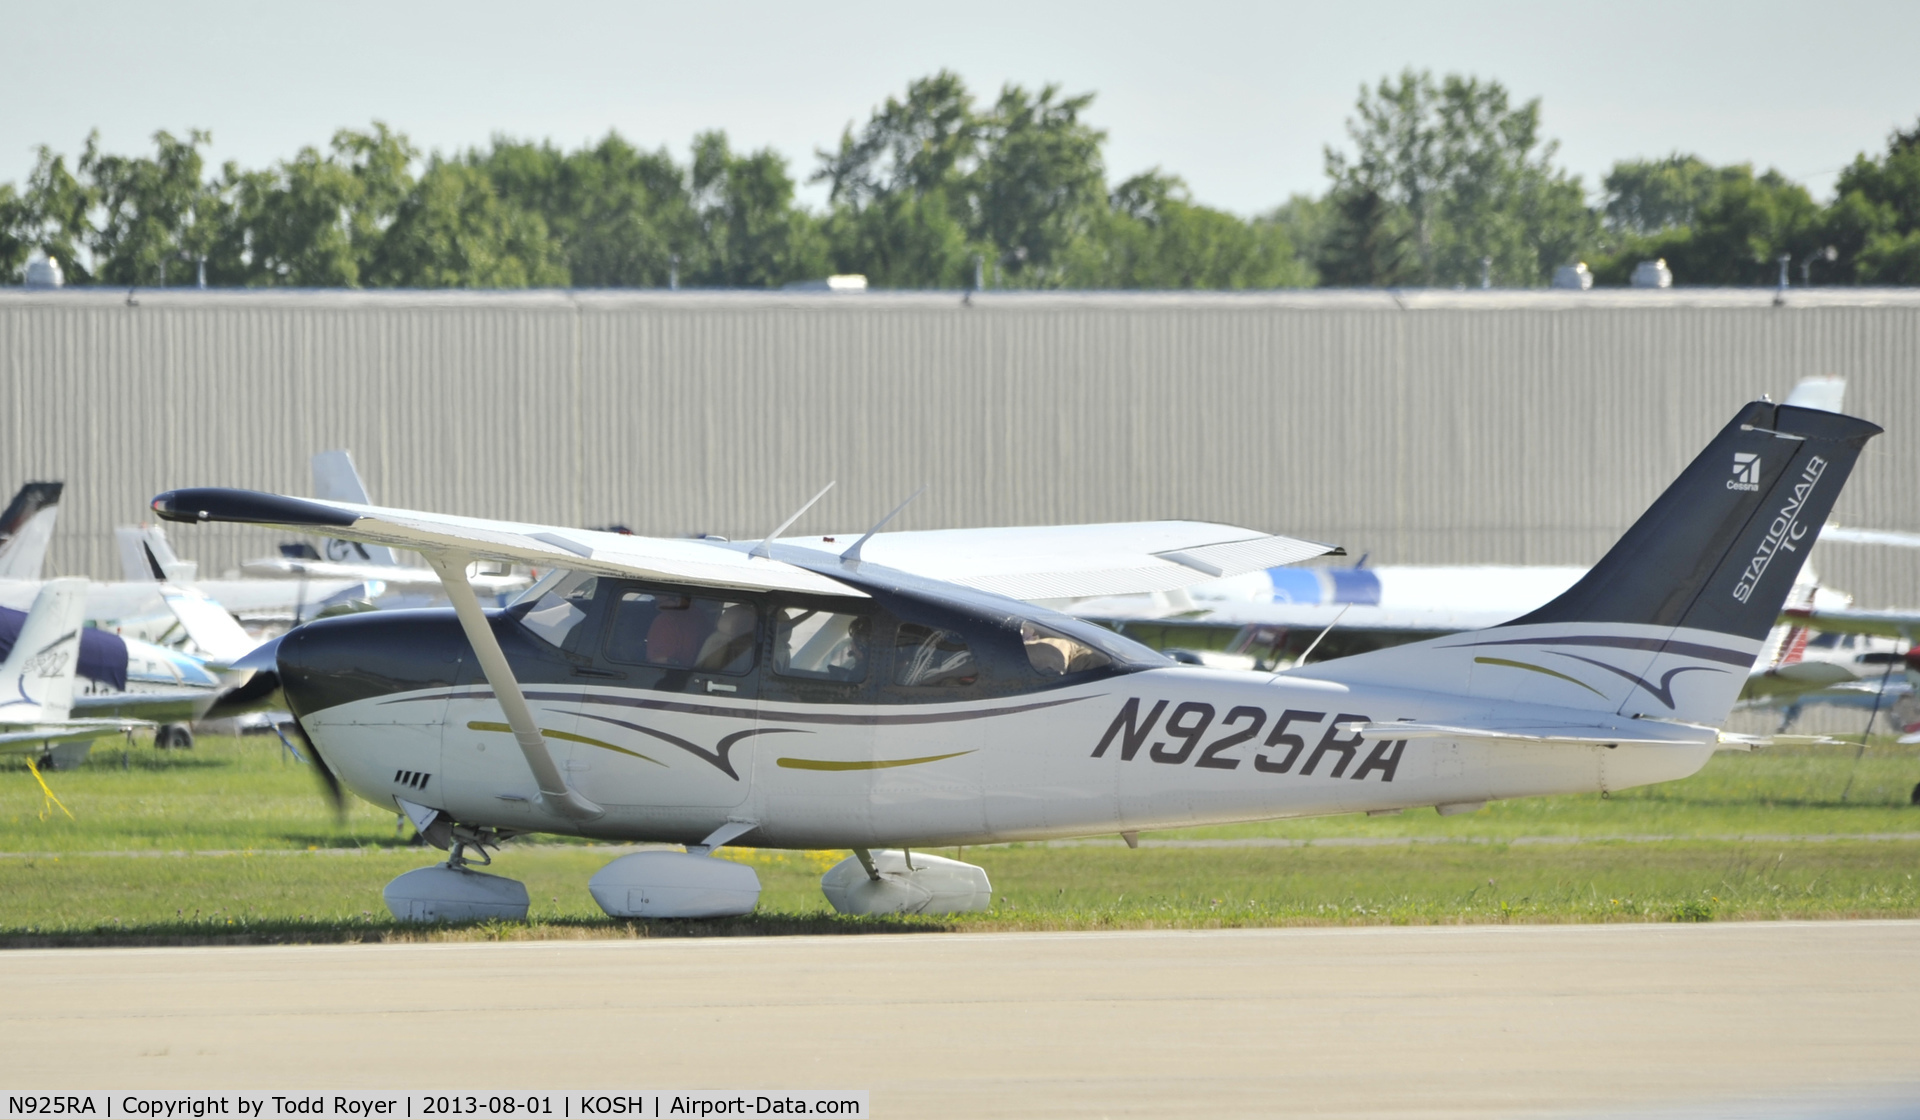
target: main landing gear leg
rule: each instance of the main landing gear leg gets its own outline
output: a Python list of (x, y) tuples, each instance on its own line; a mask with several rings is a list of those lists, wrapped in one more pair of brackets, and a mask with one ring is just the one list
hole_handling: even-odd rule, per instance
[(475, 828), (454, 823), (444, 812), (402, 800), (400, 805), (424, 839), (450, 853), (445, 863), (405, 873), (387, 884), (382, 896), (395, 919), (404, 922), (461, 922), (487, 920), (524, 921), (530, 904), (527, 889), (518, 881), (470, 869), (476, 858), (483, 867), (492, 864), (488, 849), (495, 849), (512, 834), (489, 828)]

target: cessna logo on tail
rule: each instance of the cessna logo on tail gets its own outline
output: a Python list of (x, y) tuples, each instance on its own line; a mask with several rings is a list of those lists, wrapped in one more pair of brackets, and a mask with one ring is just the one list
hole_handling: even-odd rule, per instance
[(1800, 543), (1811, 529), (1799, 520), (1807, 499), (1817, 486), (1828, 464), (1822, 456), (1811, 456), (1806, 464), (1802, 474), (1785, 503), (1769, 526), (1767, 534), (1760, 543), (1732, 593), (1736, 600), (1745, 604), (1779, 550), (1797, 551)]
[(1760, 483), (1761, 461), (1757, 453), (1743, 452), (1735, 452), (1732, 471), (1734, 478), (1725, 484), (1729, 490), (1758, 492)]

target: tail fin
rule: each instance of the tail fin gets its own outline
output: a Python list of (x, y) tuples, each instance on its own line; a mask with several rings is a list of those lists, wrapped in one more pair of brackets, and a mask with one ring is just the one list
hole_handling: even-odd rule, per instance
[(1811, 547), (1866, 441), (1883, 430), (1872, 423), (1832, 412), (1756, 402), (1743, 409), (1591, 571), (1562, 596), (1508, 626), (1579, 622), (1618, 622), (1706, 631), (1758, 641), (1772, 629)]
[(114, 530), (124, 578), (129, 582), (191, 583), (197, 579), (198, 570), (197, 561), (178, 559), (160, 526), (149, 524), (137, 526), (119, 526)]
[(29, 482), (20, 489), (0, 517), (0, 578), (39, 581), (59, 509), (59, 503), (64, 487), (63, 482)]
[(78, 665), (88, 581), (71, 578), (50, 581), (42, 587), (6, 660), (0, 663), (0, 721), (11, 723), (59, 722), (70, 716)]
[(1305, 676), (1388, 685), (1718, 725), (1724, 722), (1864, 444), (1882, 429), (1866, 421), (1821, 410), (1757, 402), (1744, 407), (1589, 573), (1553, 602), (1502, 626), (1324, 663), (1297, 671)]
[[(371, 506), (367, 492), (347, 449), (335, 449), (314, 454), (311, 461), (315, 497), (325, 500)], [(391, 549), (386, 546), (328, 539), (322, 549), (327, 560), (344, 563), (370, 563), (385, 566), (396, 566), (398, 562)]]

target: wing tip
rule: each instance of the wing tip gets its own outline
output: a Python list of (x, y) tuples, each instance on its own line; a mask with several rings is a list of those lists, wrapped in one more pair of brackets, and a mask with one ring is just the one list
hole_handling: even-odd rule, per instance
[(358, 520), (358, 516), (315, 501), (243, 489), (203, 487), (177, 489), (157, 495), (151, 502), (151, 510), (161, 520), (185, 523), (215, 522), (321, 528), (345, 528)]

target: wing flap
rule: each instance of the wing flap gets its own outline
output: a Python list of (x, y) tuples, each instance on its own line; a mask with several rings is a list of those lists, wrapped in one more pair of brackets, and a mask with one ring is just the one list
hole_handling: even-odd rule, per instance
[[(1212, 579), (1288, 564), (1338, 551), (1332, 546), (1226, 525), (1183, 520), (1079, 525), (914, 531), (876, 534), (862, 546), (861, 561), (1023, 600), (1079, 598), (1170, 591)], [(781, 543), (815, 549), (844, 538), (788, 538)]]

